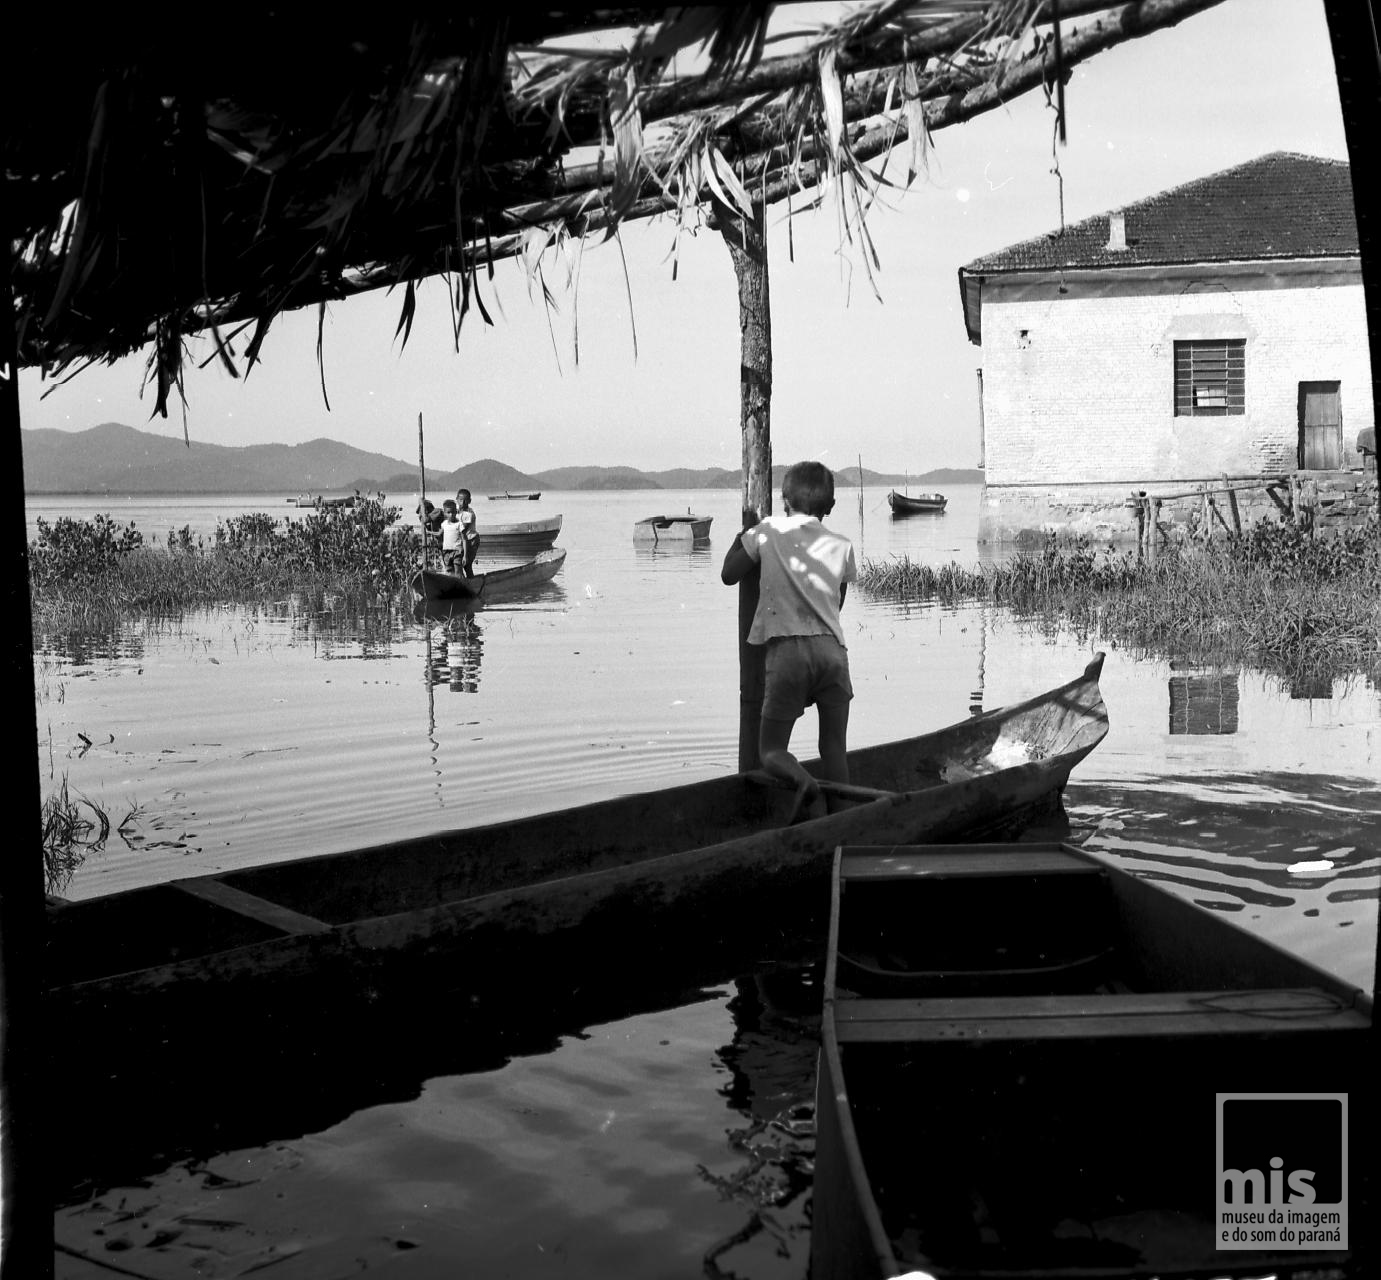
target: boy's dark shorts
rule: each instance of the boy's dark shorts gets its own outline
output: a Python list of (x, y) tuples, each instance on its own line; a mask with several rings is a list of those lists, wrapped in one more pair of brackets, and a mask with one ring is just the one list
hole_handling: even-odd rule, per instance
[(766, 719), (795, 722), (812, 703), (824, 706), (846, 706), (853, 696), (846, 649), (833, 635), (782, 636), (768, 641), (766, 647), (764, 697), (761, 714)]

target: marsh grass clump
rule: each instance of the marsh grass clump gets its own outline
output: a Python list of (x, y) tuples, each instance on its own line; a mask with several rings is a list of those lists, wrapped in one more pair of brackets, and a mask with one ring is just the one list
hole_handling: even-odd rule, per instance
[(75, 795), (69, 791), (66, 774), (56, 788), (43, 799), (41, 809), (41, 837), (46, 895), (58, 895), (64, 891), (75, 873), (88, 856), (104, 848), (112, 829), (110, 818), (100, 807), (85, 797)]
[(62, 518), (53, 527), (39, 520), (39, 536), (28, 550), (34, 625), (52, 631), (102, 625), (117, 616), (166, 612), (208, 603), (249, 602), (303, 589), (365, 590), (386, 595), (405, 585), (419, 555), (420, 539), (416, 529), (393, 527), (400, 511), (378, 499), (358, 497), (353, 508), (328, 508), (294, 521), (254, 512), (219, 523), (210, 542), (192, 536), (189, 529), (170, 530), (166, 546), (147, 546), (133, 524), (122, 530), (104, 514), (85, 522)]
[(933, 600), (941, 604), (983, 601), (1007, 607), (1018, 617), (1062, 620), (1076, 630), (1143, 653), (1198, 661), (1252, 663), (1294, 680), (1331, 671), (1362, 671), (1381, 674), (1381, 540), (1375, 518), (1366, 526), (1321, 538), (1287, 523), (1262, 523), (1217, 542), (1167, 549), (1155, 561), (1141, 560), (1131, 551), (1096, 550), (1084, 539), (1060, 543), (1052, 536), (1039, 552), (1021, 552), (1004, 562), (965, 570), (954, 564), (937, 568), (904, 560), (863, 564), (859, 583), (872, 594), (902, 600)]

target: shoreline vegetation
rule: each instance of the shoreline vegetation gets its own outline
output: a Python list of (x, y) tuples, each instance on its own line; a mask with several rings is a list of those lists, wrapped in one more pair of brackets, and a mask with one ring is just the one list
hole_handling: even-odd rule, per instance
[[(1216, 542), (1171, 548), (1151, 562), (1131, 551), (1050, 537), (1040, 550), (1019, 550), (1007, 560), (965, 568), (954, 562), (938, 567), (903, 559), (862, 562), (858, 586), (875, 598), (949, 607), (981, 602), (1006, 609), (1020, 622), (1047, 631), (1059, 629), (1142, 656), (1213, 668), (1250, 665), (1293, 685), (1359, 675), (1381, 686), (1381, 532), (1375, 519), (1363, 528), (1319, 538), (1289, 523), (1262, 523)], [(256, 513), (228, 519), (207, 541), (184, 528), (148, 545), (133, 523), (122, 527), (106, 515), (40, 524), (28, 553), (35, 654), (44, 637), (99, 632), (128, 616), (169, 616), (187, 608), (230, 602), (253, 603), (311, 590), (332, 590), (359, 602), (395, 599), (405, 589), (421, 548), (417, 529), (394, 526), (400, 510), (361, 496), (353, 509), (325, 509), (296, 522)], [(65, 774), (43, 804), (43, 848), (47, 894), (60, 893), (85, 855), (122, 828), (87, 798), (69, 794)]]
[(1381, 531), (1374, 516), (1366, 526), (1318, 537), (1292, 524), (1263, 522), (1220, 540), (1169, 549), (1152, 562), (1129, 550), (1095, 549), (1086, 538), (1059, 542), (1052, 534), (1041, 551), (1020, 551), (1004, 562), (965, 569), (954, 563), (937, 568), (903, 558), (886, 562), (864, 561), (858, 584), (876, 597), (948, 605), (985, 601), (1045, 627), (1059, 626), (1144, 656), (1214, 667), (1249, 664), (1292, 684), (1333, 675), (1362, 675), (1381, 683)]
[[(1201, 664), (1248, 663), (1291, 678), (1325, 669), (1381, 675), (1381, 530), (1374, 515), (1367, 525), (1324, 537), (1284, 522), (1262, 522), (1216, 541), (1172, 547), (1153, 560), (1114, 546), (1095, 548), (1087, 538), (1061, 539), (1052, 534), (1040, 550), (1019, 550), (1005, 560), (966, 568), (954, 562), (939, 567), (901, 559), (862, 562), (859, 586), (878, 598), (953, 606), (980, 602), (1006, 608), (1023, 619), (1063, 625), (1128, 649)], [(260, 601), (311, 588), (389, 596), (405, 587), (421, 553), (418, 529), (398, 524), (399, 508), (359, 494), (353, 509), (326, 508), (295, 522), (253, 512), (219, 523), (210, 539), (170, 528), (165, 544), (148, 543), (132, 523), (122, 527), (108, 516), (40, 522), (28, 551), (34, 635), (98, 630), (131, 613), (160, 615), (205, 604)]]

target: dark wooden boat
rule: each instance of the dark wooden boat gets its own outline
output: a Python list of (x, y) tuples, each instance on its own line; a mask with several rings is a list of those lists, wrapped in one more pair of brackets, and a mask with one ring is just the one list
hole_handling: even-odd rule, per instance
[[(1066, 843), (842, 848), (835, 861), (819, 1068), (811, 1275), (818, 1280), (923, 1274), (932, 1277), (1175, 1277), (1349, 1275), (1350, 1253), (1326, 1244), (1302, 1250), (1269, 1246), (1222, 1249), (1215, 1192), (1218, 1094), (1348, 1094), (1352, 1133), (1371, 1133), (1372, 1002), (1369, 995), (1147, 879), (1122, 871)], [(1352, 1161), (1348, 1215), (1354, 1237), (1374, 1232), (1370, 1153)], [(1292, 1156), (1290, 1123), (1267, 1109), (1261, 1119), (1253, 1165)], [(1324, 1209), (1327, 1163), (1313, 1148), (1319, 1205)]]
[(705, 938), (709, 914), (718, 929), (755, 938), (796, 889), (808, 894), (823, 924), (831, 854), (839, 843), (975, 839), (1018, 832), (1060, 809), (1060, 796), (1071, 771), (1106, 736), (1107, 716), (1098, 685), (1100, 654), (1078, 678), (1031, 699), (918, 737), (850, 752), (853, 806), (788, 825), (795, 795), (758, 774), (736, 774), (524, 818), (362, 849), (191, 878), (50, 907), (47, 949), (48, 1024), (73, 1028), (85, 1044), (107, 1026), (118, 1041), (135, 1022), (224, 1037), (229, 1006), (255, 1017), (264, 1005), (322, 1008), (330, 998), (373, 998), (393, 983), (408, 989), (436, 987), (441, 963), (449, 979), (497, 965), (507, 946), (521, 965), (551, 939), (580, 938), (582, 953), (610, 944), (626, 969), (631, 947), (644, 957)]
[(480, 529), (481, 547), (484, 552), (500, 551), (506, 554), (533, 552), (552, 547), (562, 527), (563, 518), (560, 513), (543, 519), (505, 524), (484, 524)]
[(892, 490), (888, 496), (888, 502), (894, 516), (907, 516), (917, 514), (938, 514), (943, 513), (947, 504), (947, 498), (939, 493), (932, 493), (909, 495)]
[(320, 495), (301, 495), (294, 499), (288, 499), (289, 503), (303, 509), (333, 509), (338, 508), (349, 509), (355, 507), (357, 499), (355, 495), (350, 495), (338, 497), (324, 497)]
[(634, 528), (634, 543), (648, 545), (678, 544), (704, 540), (708, 538), (713, 517), (688, 514), (682, 515), (662, 515), (645, 518), (636, 522)]
[(552, 548), (521, 564), (464, 577), (438, 569), (422, 568), (413, 575), (412, 584), (413, 591), (423, 600), (486, 600), (548, 581), (560, 570), (566, 556), (565, 549)]
[(541, 495), (541, 491), (526, 492), (519, 492), (515, 493), (506, 491), (504, 494), (497, 494), (487, 495), (489, 500), (524, 500), (535, 501), (540, 499)]

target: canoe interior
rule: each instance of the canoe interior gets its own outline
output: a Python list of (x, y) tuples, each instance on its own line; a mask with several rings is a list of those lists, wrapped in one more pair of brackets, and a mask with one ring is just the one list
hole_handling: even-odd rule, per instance
[[(826, 997), (828, 1028), (821, 1073), (839, 1073), (848, 1105), (823, 1118), (817, 1162), (817, 1218), (858, 1257), (868, 1255), (869, 1200), (885, 1234), (876, 1266), (840, 1271), (821, 1253), (822, 1274), (883, 1275), (917, 1268), (936, 1276), (1258, 1276), (1273, 1266), (1310, 1269), (1344, 1261), (1337, 1251), (1220, 1251), (1215, 1242), (1216, 1093), (1349, 1093), (1353, 1134), (1370, 1133), (1371, 1000), (1367, 994), (1149, 883), (1062, 845), (847, 849), (841, 855)], [(1371, 1186), (1355, 1157), (1349, 1198), (1354, 1236), (1368, 1219), (1359, 1209)], [(841, 1157), (853, 1142), (859, 1165)]]
[[(401, 919), (400, 933), (423, 932), (407, 919), (489, 895), (541, 888), (545, 897), (584, 894), (585, 873), (608, 872), (662, 860), (637, 890), (650, 909), (676, 892), (707, 893), (706, 885), (718, 885), (720, 899), (768, 891), (775, 877), (819, 882), (823, 910), (832, 848), (855, 831), (926, 831), (925, 838), (970, 839), (1020, 830), (1029, 822), (1056, 809), (1067, 772), (1107, 734), (1107, 717), (1097, 685), (1097, 659), (1083, 677), (1047, 695), (911, 739), (851, 752), (851, 777), (860, 785), (914, 794), (914, 798), (876, 802), (785, 829), (793, 793), (735, 775), (377, 847), (272, 864), (76, 903), (49, 912), (49, 986), (62, 987), (163, 963), (181, 962), (259, 941), (267, 912), (288, 913), (283, 933), (310, 935), (312, 929), (386, 918)], [(665, 862), (682, 854), (700, 864), (699, 850), (718, 849), (713, 876), (682, 865), (663, 872)], [(526, 917), (507, 907), (500, 917), (518, 924)], [(223, 918), (207, 898), (226, 903)], [(534, 928), (546, 919), (532, 906)], [(236, 912), (238, 894), (250, 913)]]

